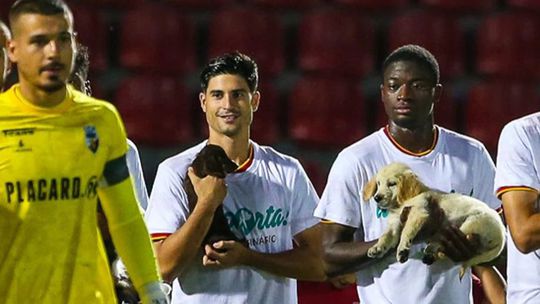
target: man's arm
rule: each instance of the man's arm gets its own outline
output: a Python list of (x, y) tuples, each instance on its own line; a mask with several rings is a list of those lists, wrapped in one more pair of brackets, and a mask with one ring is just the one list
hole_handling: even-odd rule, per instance
[(494, 304), (502, 304), (506, 303), (506, 283), (504, 279), (497, 269), (493, 266), (474, 266), (473, 271), (482, 283), (482, 287), (485, 296), (489, 303)]
[(335, 223), (324, 222), (321, 224), (322, 230), (323, 258), (326, 265), (326, 272), (329, 277), (348, 273), (355, 272), (377, 261), (377, 259), (369, 258), (367, 254), (368, 249), (374, 245), (377, 241), (364, 242), (354, 241), (354, 237), (355, 228)]
[(122, 181), (99, 189), (99, 195), (101, 202), (109, 223), (109, 228), (114, 244), (125, 263), (138, 292), (144, 303), (168, 303), (167, 297), (160, 289), (160, 279), (157, 268), (155, 257), (151, 245), (149, 235), (141, 215), (139, 207), (134, 195), (133, 186), (128, 176)]
[(200, 179), (193, 173), (193, 169), (190, 167), (188, 173), (198, 197), (197, 203), (193, 211), (189, 216), (184, 224), (175, 232), (160, 242), (154, 242), (154, 247), (157, 253), (157, 257), (163, 278), (167, 281), (171, 281), (182, 273), (186, 266), (192, 263), (202, 244), (203, 240), (209, 229), (216, 209), (223, 201), (226, 195), (226, 188), (224, 180), (216, 177), (210, 176)]
[[(320, 227), (317, 224), (295, 235), (294, 239), (296, 244), (296, 248), (278, 253), (263, 253), (251, 250), (240, 243), (235, 241), (222, 241), (215, 243), (213, 247), (208, 245), (205, 246), (205, 255), (203, 258), (203, 265), (210, 267), (227, 267), (243, 265), (253, 267), (280, 276), (312, 281), (324, 281), (326, 277), (324, 269), (324, 265), (321, 256), (321, 242)], [(215, 249), (225, 250), (221, 253)]]
[(534, 208), (538, 199), (538, 193), (532, 189), (530, 190), (514, 190), (503, 193), (501, 197), (503, 204), (503, 208), (506, 221), (508, 225), (514, 242), (519, 251), (525, 254), (529, 253), (540, 248), (540, 213)]

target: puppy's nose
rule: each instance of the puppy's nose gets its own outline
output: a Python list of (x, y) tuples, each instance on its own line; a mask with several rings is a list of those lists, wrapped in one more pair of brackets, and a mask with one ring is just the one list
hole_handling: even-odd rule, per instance
[(381, 201), (383, 198), (384, 197), (380, 194), (378, 194), (374, 196), (374, 200), (377, 202)]

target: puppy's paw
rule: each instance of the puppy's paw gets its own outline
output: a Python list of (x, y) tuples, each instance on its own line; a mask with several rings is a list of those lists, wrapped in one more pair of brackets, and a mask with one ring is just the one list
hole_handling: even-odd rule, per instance
[(378, 258), (383, 256), (387, 251), (388, 250), (384, 247), (374, 246), (370, 248), (367, 253), (368, 257), (373, 258)]
[(409, 249), (402, 249), (404, 250), (399, 250), (397, 253), (396, 258), (400, 263), (404, 263), (408, 260), (409, 254)]

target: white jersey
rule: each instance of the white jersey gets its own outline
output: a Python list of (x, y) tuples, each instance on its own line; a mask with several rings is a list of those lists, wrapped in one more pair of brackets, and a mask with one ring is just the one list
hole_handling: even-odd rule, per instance
[[(495, 189), (498, 196), (507, 191), (528, 189), (540, 192), (540, 160), (537, 155), (540, 150), (540, 112), (510, 122), (503, 129), (499, 141), (497, 161), (497, 171), (495, 181)], [(507, 274), (508, 285), (507, 290), (507, 303), (540, 303), (540, 250), (526, 254), (521, 253), (515, 246), (510, 233), (508, 233), (507, 251), (508, 249)], [(540, 212), (538, 202), (536, 208)]]
[[(293, 236), (318, 223), (313, 214), (318, 198), (316, 192), (299, 162), (291, 157), (279, 153), (269, 147), (260, 146), (251, 141), (253, 149), (251, 163), (240, 172), (227, 175), (226, 180), (228, 191), (223, 203), (224, 210), (232, 231), (246, 239), (251, 250), (273, 254), (293, 249)], [(184, 274), (173, 282), (173, 303), (225, 303), (229, 304), (244, 303), (270, 304), (281, 303), (297, 303), (296, 280), (278, 276), (251, 267), (236, 267), (219, 270), (213, 270), (202, 267), (201, 258), (197, 257)], [(146, 215), (147, 224), (154, 240), (163, 238), (173, 233), (183, 225), (189, 215), (188, 199), (182, 185), (188, 168), (198, 153), (207, 143), (202, 143), (164, 161), (159, 166)]]
[[(413, 154), (400, 147), (389, 135), (387, 127), (378, 131), (343, 150), (338, 156), (332, 167), (320, 204), (316, 207), (315, 216), (348, 226), (357, 228), (354, 238), (359, 241), (371, 241), (380, 237), (385, 230), (387, 221), (385, 212), (378, 210), (374, 199), (364, 203), (361, 195), (364, 186), (379, 169), (393, 162), (400, 162), (408, 165), (428, 187), (447, 192), (455, 192), (473, 196), (487, 203), (493, 208), (498, 208), (500, 204), (492, 192), (491, 184), (494, 178), (495, 170), (493, 162), (483, 145), (475, 140), (437, 126), (436, 137), (432, 149), (423, 154)], [(449, 261), (439, 261), (430, 266), (423, 264), (419, 255), (424, 243), (412, 246), (409, 260), (403, 264), (396, 262), (395, 255), (391, 255), (380, 262), (357, 272), (357, 288), (361, 303), (372, 304), (399, 303), (411, 304), (424, 303), (471, 303), (471, 275), (469, 270), (460, 282), (459, 277), (459, 266)]]
[(141, 164), (138, 151), (136, 146), (132, 141), (128, 139), (128, 150), (126, 155), (126, 159), (129, 172), (133, 182), (136, 192), (136, 196), (139, 203), (143, 210), (147, 208), (148, 202), (148, 194), (144, 178)]

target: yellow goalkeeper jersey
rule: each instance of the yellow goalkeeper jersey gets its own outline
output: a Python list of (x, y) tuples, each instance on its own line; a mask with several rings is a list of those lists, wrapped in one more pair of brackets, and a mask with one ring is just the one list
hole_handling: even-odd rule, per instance
[(125, 155), (127, 150), (126, 135), (117, 111), (111, 104), (91, 98), (68, 86), (66, 99), (57, 106), (49, 109), (36, 107), (22, 97), (19, 86), (15, 85), (8, 91), (0, 95), (0, 303), (18, 304), (25, 303), (116, 303), (111, 279), (102, 242), (97, 229), (96, 209), (97, 187), (108, 179), (107, 163)]

